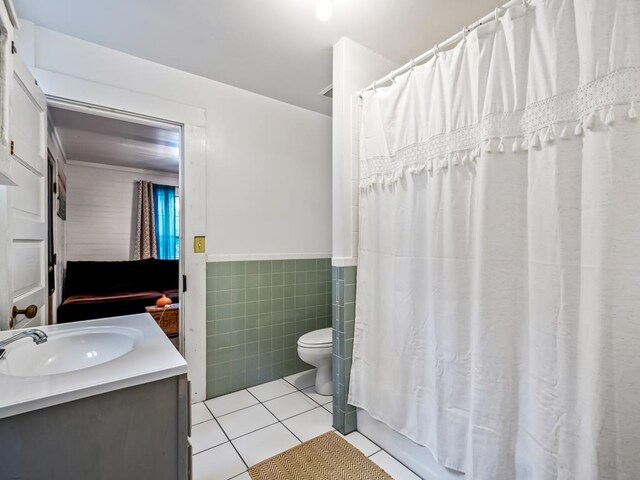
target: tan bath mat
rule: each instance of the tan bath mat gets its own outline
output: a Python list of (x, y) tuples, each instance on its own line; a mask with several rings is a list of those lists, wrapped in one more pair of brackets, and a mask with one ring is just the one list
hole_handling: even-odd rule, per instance
[(392, 477), (365, 456), (358, 449), (332, 431), (304, 443), (249, 468), (248, 472), (253, 480), (325, 480), (393, 480)]

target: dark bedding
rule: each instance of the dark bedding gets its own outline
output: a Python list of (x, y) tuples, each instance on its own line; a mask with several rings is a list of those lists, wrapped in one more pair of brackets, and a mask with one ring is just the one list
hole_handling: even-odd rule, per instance
[(58, 308), (58, 323), (140, 313), (144, 312), (146, 306), (154, 305), (156, 300), (164, 293), (175, 302), (178, 302), (179, 264), (178, 260), (164, 260), (148, 259), (137, 261), (107, 262), (73, 261), (67, 262), (63, 292), (63, 302)]

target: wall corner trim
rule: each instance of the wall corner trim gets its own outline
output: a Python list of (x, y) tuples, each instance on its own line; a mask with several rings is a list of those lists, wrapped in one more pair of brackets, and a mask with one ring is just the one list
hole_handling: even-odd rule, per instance
[(344, 267), (357, 266), (357, 257), (331, 257), (332, 259), (332, 266), (337, 267)]
[(224, 262), (247, 261), (276, 260), (290, 260), (313, 259), (331, 258), (331, 254), (325, 252), (323, 253), (295, 253), (253, 254), (211, 254), (207, 255), (207, 262)]

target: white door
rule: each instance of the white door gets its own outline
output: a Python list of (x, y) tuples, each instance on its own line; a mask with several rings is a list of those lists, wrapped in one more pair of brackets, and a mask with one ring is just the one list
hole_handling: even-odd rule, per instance
[[(5, 209), (3, 223), (8, 227), (4, 239), (7, 243), (5, 252), (7, 259), (5, 268), (1, 272), (8, 294), (5, 299), (7, 311), (0, 312), (4, 318), (10, 318), (14, 306), (22, 310), (33, 304), (37, 307), (37, 314), (29, 319), (24, 314), (16, 315), (12, 328), (23, 328), (46, 324), (47, 291), (46, 286), (47, 225), (46, 192), (47, 153), (46, 136), (47, 128), (46, 99), (28, 69), (17, 55), (13, 55), (13, 73), (11, 80), (9, 127), (12, 160), (11, 173), (16, 185), (4, 187), (3, 198), (0, 207)], [(10, 321), (0, 322), (0, 328), (10, 326)]]

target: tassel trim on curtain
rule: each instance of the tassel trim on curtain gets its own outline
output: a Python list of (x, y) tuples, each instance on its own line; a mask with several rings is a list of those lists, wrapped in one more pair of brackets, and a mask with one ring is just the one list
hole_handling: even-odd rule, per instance
[[(490, 154), (505, 153), (507, 141), (513, 153), (543, 148), (547, 145), (552, 145), (555, 141), (584, 136), (585, 132), (603, 128), (612, 128), (619, 118), (625, 121), (638, 121), (638, 113), (636, 102), (640, 102), (640, 67), (630, 67), (617, 70), (579, 88), (574, 94), (557, 96), (531, 104), (522, 111), (493, 114), (484, 117), (480, 123), (433, 136), (424, 142), (407, 146), (389, 156), (361, 158), (361, 170), (360, 187), (363, 194), (375, 185), (394, 185), (406, 174), (445, 172), (452, 166), (466, 166), (476, 163), (483, 153)], [(367, 95), (374, 95), (378, 92), (372, 91)]]

